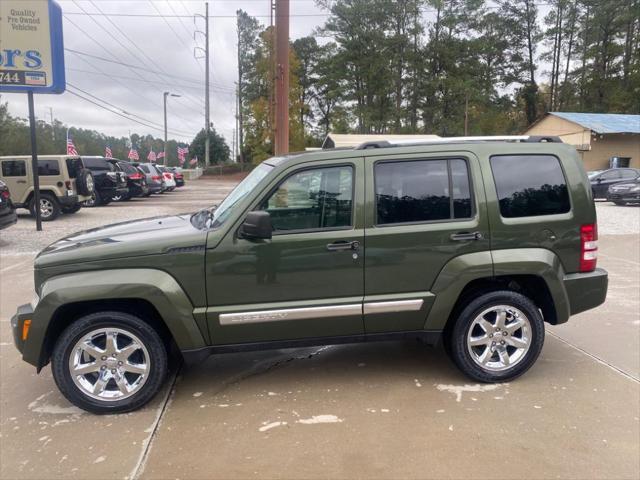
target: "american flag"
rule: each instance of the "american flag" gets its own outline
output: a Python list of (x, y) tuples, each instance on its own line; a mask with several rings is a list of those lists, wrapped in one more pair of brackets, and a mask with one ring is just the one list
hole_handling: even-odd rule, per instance
[(181, 160), (183, 164), (185, 156), (188, 154), (188, 147), (179, 147), (178, 145), (177, 149), (177, 153), (180, 161)]
[(158, 160), (164, 158), (165, 156), (165, 155), (164, 151), (162, 151), (157, 154), (157, 158)]
[(129, 159), (132, 160), (138, 161), (139, 159), (139, 155), (137, 149), (136, 149), (132, 146), (129, 151), (128, 156)]
[(67, 131), (67, 155), (78, 155), (78, 153), (72, 139), (69, 135), (68, 129)]
[(197, 156), (190, 160), (190, 165), (192, 165), (192, 166), (197, 164), (198, 163), (198, 159)]
[(108, 144), (105, 148), (105, 157), (108, 158), (112, 158), (112, 151), (109, 145)]
[(157, 158), (155, 153), (152, 148), (147, 157), (147, 160), (151, 162), (156, 162), (156, 158)]

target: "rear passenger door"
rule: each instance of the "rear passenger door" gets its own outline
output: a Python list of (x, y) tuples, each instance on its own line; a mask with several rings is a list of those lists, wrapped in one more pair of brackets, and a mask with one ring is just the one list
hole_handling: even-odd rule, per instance
[(428, 312), (435, 297), (429, 292), (438, 275), (447, 262), (458, 256), (489, 249), (489, 228), (485, 206), (483, 186), (477, 158), (468, 152), (451, 152), (444, 154), (378, 155), (366, 158), (367, 211), (365, 234), (365, 281), (364, 320), (366, 333), (416, 330), (423, 329)]

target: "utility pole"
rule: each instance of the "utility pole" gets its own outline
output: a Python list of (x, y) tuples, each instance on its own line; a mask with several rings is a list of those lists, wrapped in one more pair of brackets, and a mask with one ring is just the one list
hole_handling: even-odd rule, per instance
[(209, 89), (209, 15), (209, 6), (207, 1), (205, 4), (205, 63), (206, 61), (205, 70), (205, 124), (206, 122), (205, 130), (206, 134), (205, 141), (205, 167), (209, 165), (210, 147), (210, 112)]
[(275, 95), (275, 155), (287, 154), (289, 150), (289, 104), (288, 100), (289, 92), (289, 0), (276, 0), (275, 37), (276, 62)]
[(49, 111), (51, 120), (52, 132), (52, 138), (55, 143), (56, 138), (55, 135), (55, 127), (54, 122), (53, 111), (52, 107), (49, 107)]

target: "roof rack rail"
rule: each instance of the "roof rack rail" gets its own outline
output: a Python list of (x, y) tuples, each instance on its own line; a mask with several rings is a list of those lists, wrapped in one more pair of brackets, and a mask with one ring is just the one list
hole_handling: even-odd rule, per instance
[(549, 143), (563, 143), (561, 139), (557, 136), (538, 136), (516, 135), (510, 136), (478, 136), (456, 137), (446, 137), (429, 140), (420, 139), (396, 140), (391, 142), (387, 140), (373, 141), (365, 142), (354, 148), (357, 150), (362, 150), (380, 148), (386, 148), (404, 146), (421, 145), (466, 143), (487, 142)]

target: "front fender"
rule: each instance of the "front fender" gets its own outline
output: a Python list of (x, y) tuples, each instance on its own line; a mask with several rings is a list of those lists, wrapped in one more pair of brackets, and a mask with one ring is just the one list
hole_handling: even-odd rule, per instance
[(557, 316), (557, 323), (562, 323), (568, 320), (570, 313), (568, 296), (563, 282), (564, 271), (560, 261), (554, 253), (548, 250), (539, 248), (529, 248), (525, 249), (510, 249), (481, 252), (458, 256), (447, 263), (438, 276), (432, 288), (432, 292), (436, 297), (425, 323), (425, 330), (443, 330), (454, 307), (465, 286), (472, 281), (486, 278), (515, 275), (533, 275), (541, 277), (546, 283), (553, 300)]
[(185, 292), (174, 278), (164, 271), (152, 269), (113, 269), (108, 270), (84, 272), (62, 275), (50, 278), (42, 286), (39, 302), (35, 305), (31, 327), (28, 338), (24, 345), (23, 360), (40, 367), (42, 362), (41, 355), (45, 346), (47, 331), (56, 311), (61, 307), (72, 303), (116, 299), (142, 299), (152, 304), (159, 313), (181, 351), (206, 347), (205, 339), (193, 315), (194, 307)]

